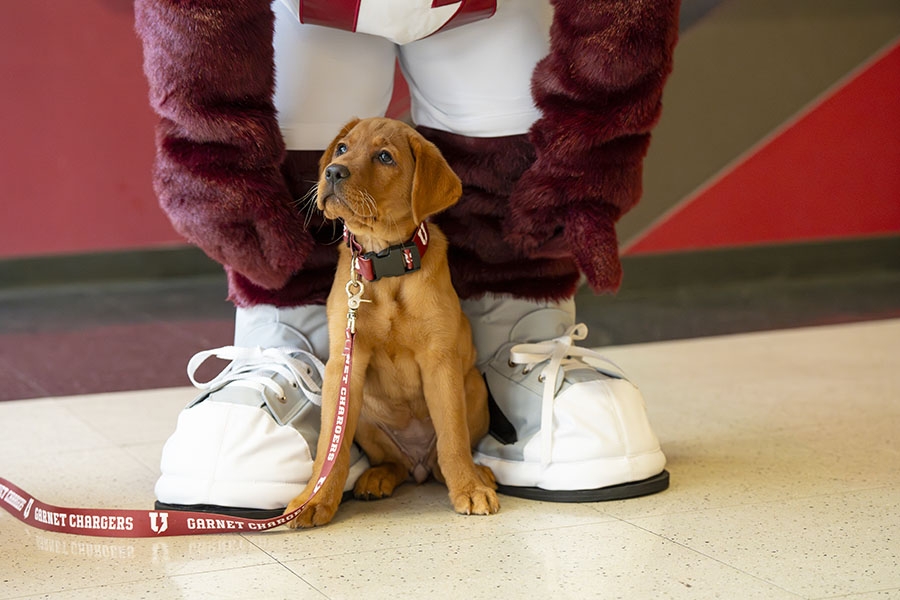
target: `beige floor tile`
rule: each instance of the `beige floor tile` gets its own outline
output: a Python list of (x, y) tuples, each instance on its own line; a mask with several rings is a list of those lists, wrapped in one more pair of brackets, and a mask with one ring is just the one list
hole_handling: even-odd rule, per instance
[(115, 444), (123, 446), (151, 442), (164, 442), (172, 432), (178, 413), (197, 395), (198, 391), (191, 387), (106, 393), (82, 396), (68, 400), (65, 404), (71, 413), (81, 421), (90, 425)]
[(820, 598), (900, 588), (900, 485), (872, 490), (679, 514), (633, 520), (635, 524), (730, 566), (807, 598)]
[(0, 403), (0, 472), (6, 472), (6, 466), (22, 457), (39, 458), (48, 464), (52, 463), (52, 457), (62, 449), (72, 450), (113, 447), (110, 441), (89, 425), (74, 418), (67, 406), (67, 401), (51, 399), (35, 400), (10, 401)]
[(315, 590), (283, 566), (277, 565), (248, 566), (194, 574), (144, 580), (133, 582), (70, 590), (41, 596), (49, 600), (95, 600), (99, 598), (162, 600), (229, 600), (328, 600), (325, 596)]
[(502, 534), (450, 543), (427, 543), (399, 548), (362, 552), (347, 556), (287, 562), (287, 566), (330, 598), (339, 599), (355, 598), (363, 588), (368, 599), (423, 598), (428, 597), (482, 599), (552, 598), (556, 599), (619, 598), (730, 598), (736, 589), (742, 598), (788, 599), (797, 597), (703, 556), (630, 525), (618, 521), (514, 534)]
[(856, 594), (845, 595), (840, 597), (841, 600), (896, 600), (900, 599), (900, 588), (896, 588), (892, 589), (880, 590), (879, 591)]
[(122, 447), (123, 451), (132, 457), (143, 465), (157, 476), (159, 475), (163, 444), (159, 442), (149, 442), (147, 443), (130, 445)]
[(239, 536), (197, 536), (156, 539), (109, 539), (51, 533), (25, 527), (4, 514), (0, 514), (0, 583), (0, 599), (93, 588), (93, 594), (71, 597), (111, 598), (120, 599), (140, 596), (119, 595), (114, 587), (107, 593), (97, 587), (123, 584), (141, 586), (148, 580), (157, 580), (151, 587), (163, 590), (171, 588), (165, 580), (189, 574), (216, 572), (221, 577), (231, 570), (249, 566), (269, 565), (275, 562), (250, 541)]
[[(3, 466), (3, 476), (40, 500), (51, 505), (75, 507), (151, 508), (153, 499), (153, 485), (158, 474), (134, 458), (124, 448), (112, 447), (99, 449), (62, 451), (52, 455), (24, 456)], [(0, 512), (0, 517), (6, 517), (6, 512)]]
[(620, 518), (808, 496), (865, 489), (900, 482), (900, 452), (900, 349), (900, 320), (852, 325), (752, 334), (616, 348), (606, 352), (638, 382), (647, 401), (649, 415), (667, 456), (673, 483), (669, 491), (658, 496), (606, 504), (603, 510)]
[(350, 500), (342, 505), (334, 521), (326, 527), (309, 530), (267, 534), (253, 539), (260, 547), (280, 561), (285, 561), (410, 547), (428, 543), (441, 543), (521, 532), (582, 526), (615, 519), (598, 511), (595, 505), (581, 504), (539, 503), (501, 495), (501, 511), (491, 516), (457, 515), (450, 504), (445, 487), (433, 481), (419, 486), (411, 485), (400, 486), (392, 498), (369, 502)]
[(900, 319), (859, 324), (747, 334), (599, 349), (621, 366), (642, 390), (654, 423), (660, 422), (659, 434), (664, 440), (703, 439), (712, 435), (803, 428), (833, 421), (835, 415), (860, 414), (846, 403), (864, 396), (866, 407), (864, 414), (900, 414), (897, 399), (900, 387)]

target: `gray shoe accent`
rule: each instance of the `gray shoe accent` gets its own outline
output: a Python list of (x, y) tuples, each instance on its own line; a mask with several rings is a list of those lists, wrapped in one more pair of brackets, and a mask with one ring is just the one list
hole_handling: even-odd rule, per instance
[(252, 347), (256, 346), (267, 347), (292, 346), (310, 352), (319, 358), (323, 363), (327, 362), (329, 351), (327, 316), (324, 305), (312, 305), (287, 308), (268, 305), (260, 305), (247, 308), (237, 308), (235, 320), (235, 346)]
[[(307, 441), (311, 455), (315, 458), (321, 423), (321, 408), (278, 373), (261, 370), (257, 374), (264, 376), (268, 375), (285, 390), (285, 397), (276, 398), (275, 393), (269, 389), (258, 391), (225, 383), (220, 387), (210, 390), (194, 399), (186, 408), (190, 408), (205, 401), (263, 408), (279, 425), (293, 427)], [(322, 381), (316, 378), (320, 386)]]
[(474, 344), (478, 353), (478, 368), (484, 372), (487, 365), (503, 347), (512, 342), (518, 343), (543, 341), (561, 336), (571, 326), (575, 324), (575, 299), (553, 302), (540, 302), (488, 294), (476, 300), (461, 301), (462, 309), (469, 319), (472, 327)]
[[(328, 348), (327, 316), (324, 304), (282, 308), (271, 305), (258, 305), (253, 307), (236, 309), (235, 324), (235, 346), (270, 348), (274, 347), (295, 348), (311, 353), (323, 362), (327, 362)], [(190, 407), (205, 400), (251, 406), (257, 406), (266, 409), (278, 424), (292, 426), (307, 440), (314, 459), (321, 420), (319, 408), (313, 404), (288, 381), (278, 373), (261, 370), (259, 375), (268, 375), (286, 391), (285, 398), (276, 398), (272, 390), (266, 389), (259, 393), (249, 393), (246, 388), (225, 385), (200, 396), (192, 402)], [(309, 371), (321, 388), (321, 377), (314, 367)], [(303, 360), (302, 354), (297, 357)]]

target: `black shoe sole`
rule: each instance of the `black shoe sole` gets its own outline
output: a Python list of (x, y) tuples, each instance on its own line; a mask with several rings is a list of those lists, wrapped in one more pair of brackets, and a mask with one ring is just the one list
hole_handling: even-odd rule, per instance
[[(156, 501), (154, 505), (156, 511), (166, 511), (198, 512), (258, 520), (263, 520), (277, 517), (283, 514), (286, 508), (270, 509), (261, 509), (225, 506), (206, 504), (187, 505), (179, 504), (173, 504)], [(354, 497), (351, 489), (343, 493), (342, 502), (346, 501)]]
[(533, 487), (522, 487), (498, 485), (497, 491), (502, 494), (532, 500), (566, 503), (579, 503), (621, 500), (653, 494), (666, 490), (669, 486), (669, 473), (664, 469), (661, 473), (644, 480), (589, 490), (549, 490)]
[(154, 505), (156, 511), (171, 511), (194, 512), (214, 514), (235, 517), (259, 520), (263, 520), (276, 517), (284, 513), (285, 508), (277, 509), (260, 509), (222, 506), (205, 504), (188, 505), (164, 503), (157, 500)]

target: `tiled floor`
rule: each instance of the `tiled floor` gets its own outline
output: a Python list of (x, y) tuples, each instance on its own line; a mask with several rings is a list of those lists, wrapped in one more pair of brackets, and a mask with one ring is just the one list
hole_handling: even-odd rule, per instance
[[(335, 522), (318, 530), (134, 540), (79, 537), (30, 529), (0, 510), (0, 598), (100, 599), (105, 598), (491, 598), (767, 598), (900, 598), (900, 318), (856, 323), (617, 346), (604, 351), (641, 384), (652, 420), (669, 459), (672, 488), (655, 496), (603, 504), (552, 504), (502, 497), (501, 513), (487, 518), (454, 515), (440, 485), (403, 486), (393, 499), (370, 503), (350, 501), (342, 507)], [(0, 402), (0, 474), (46, 502), (64, 506), (150, 508), (162, 445), (192, 389), (173, 388)]]

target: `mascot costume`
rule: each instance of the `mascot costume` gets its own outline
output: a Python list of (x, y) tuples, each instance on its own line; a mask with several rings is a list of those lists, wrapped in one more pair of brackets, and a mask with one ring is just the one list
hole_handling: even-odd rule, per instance
[[(665, 460), (637, 389), (619, 370), (574, 344), (586, 335), (585, 325), (576, 323), (573, 296), (582, 278), (597, 292), (614, 291), (622, 278), (614, 223), (640, 199), (643, 158), (656, 120), (677, 37), (678, 0), (136, 0), (136, 27), (142, 42), (151, 104), (159, 116), (154, 184), (162, 206), (179, 232), (224, 266), (236, 317), (234, 345), (198, 353), (187, 366), (190, 377), (203, 393), (183, 411), (164, 449), (156, 493), (158, 506), (262, 517), (279, 514), (309, 479), (320, 425), (318, 393), (328, 349), (324, 306), (335, 272), (337, 231), (307, 206), (322, 150), (350, 117), (382, 116), (389, 105), (397, 62), (410, 88), (412, 123), (440, 149), (464, 184), (463, 198), (435, 220), (449, 238), (451, 275), (468, 316), (491, 398), (491, 434), (476, 443), (475, 461), (493, 468), (501, 493), (552, 501), (590, 501), (627, 498), (666, 489)], [(214, 356), (231, 362), (208, 383), (195, 380), (197, 365)], [(355, 449), (348, 488), (367, 465), (367, 458)]]

